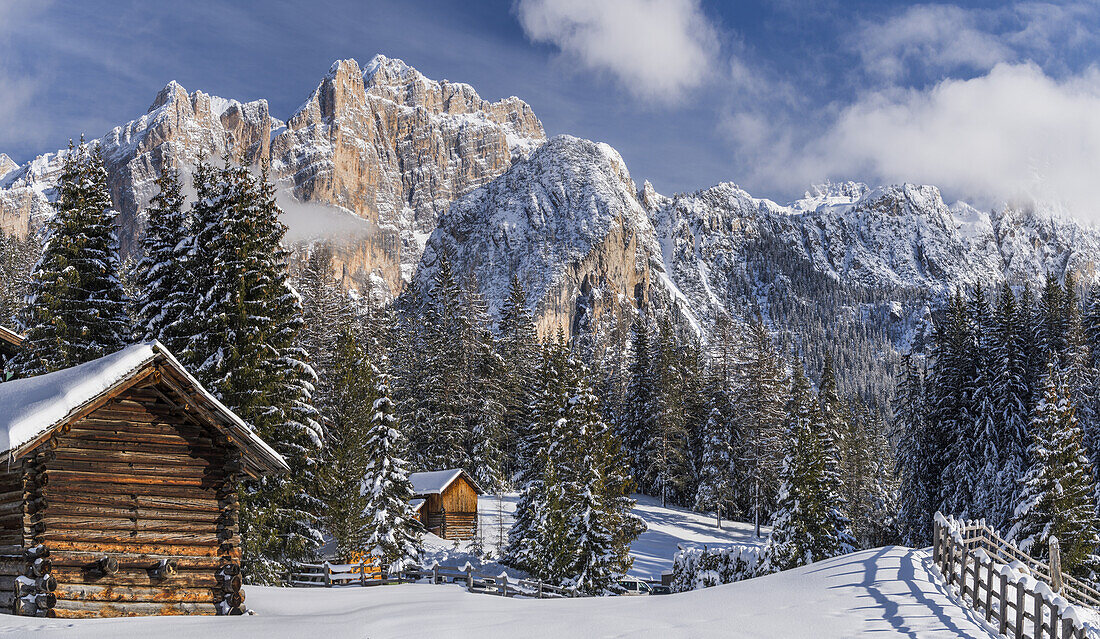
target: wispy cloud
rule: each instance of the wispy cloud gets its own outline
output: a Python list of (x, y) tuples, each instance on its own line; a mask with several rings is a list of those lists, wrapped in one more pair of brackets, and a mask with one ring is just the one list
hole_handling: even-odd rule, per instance
[(1059, 80), (1046, 75), (1036, 64), (1001, 64), (987, 74), (973, 79), (946, 79), (929, 90), (891, 89), (868, 93), (843, 109), (826, 131), (799, 147), (779, 145), (769, 161), (759, 166), (760, 177), (788, 188), (829, 178), (860, 176), (883, 183), (916, 182), (938, 185), (950, 194), (983, 206), (996, 206), (1007, 201), (1034, 201), (1060, 204), (1079, 217), (1100, 222), (1100, 203), (1096, 196), (1096, 175), (1100, 174), (1100, 69), (1091, 68), (1082, 74)]
[(518, 0), (515, 9), (521, 25), (530, 41), (553, 44), (567, 57), (592, 70), (611, 74), (629, 91), (638, 97), (664, 104), (674, 103), (682, 99), (688, 91), (700, 85), (712, 72), (719, 47), (716, 29), (703, 12), (698, 0)]
[(1012, 58), (1014, 54), (1011, 48), (998, 37), (985, 29), (989, 15), (951, 5), (918, 5), (882, 22), (864, 24), (857, 32), (856, 47), (865, 70), (873, 75), (890, 80), (900, 80), (916, 67), (952, 72), (962, 69), (966, 70), (987, 71), (998, 63)]

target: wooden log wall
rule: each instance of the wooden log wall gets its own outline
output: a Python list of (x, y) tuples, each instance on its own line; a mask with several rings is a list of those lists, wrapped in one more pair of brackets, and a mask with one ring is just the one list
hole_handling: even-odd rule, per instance
[(48, 614), (59, 617), (131, 616), (157, 614), (241, 614), (243, 605), (239, 565), (241, 551), (237, 513), (236, 481), (241, 471), (240, 451), (219, 432), (190, 411), (156, 375), (145, 387), (129, 389), (56, 435), (36, 453), (24, 472), (35, 490), (26, 490), (35, 508), (24, 508), (24, 533), (29, 543), (45, 543), (49, 549), (56, 581), (56, 602)]

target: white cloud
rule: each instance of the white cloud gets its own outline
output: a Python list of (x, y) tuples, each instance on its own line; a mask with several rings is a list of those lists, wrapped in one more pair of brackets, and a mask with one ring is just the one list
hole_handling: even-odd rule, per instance
[(516, 14), (529, 40), (553, 44), (566, 55), (592, 70), (610, 73), (636, 96), (668, 104), (680, 100), (688, 90), (700, 85), (710, 74), (718, 48), (717, 32), (703, 13), (697, 0), (516, 0)]
[(989, 21), (989, 15), (951, 5), (917, 5), (884, 22), (864, 24), (858, 31), (855, 47), (866, 70), (872, 74), (890, 80), (900, 79), (916, 66), (951, 71), (961, 69), (987, 71), (998, 63), (1014, 58), (1012, 50), (997, 37), (983, 28)]
[(1019, 199), (1062, 204), (1079, 217), (1100, 222), (1100, 194), (1095, 176), (1100, 175), (1100, 70), (1094, 67), (1079, 75), (1060, 80), (1049, 77), (1035, 64), (999, 64), (984, 76), (967, 80), (945, 80), (929, 90), (887, 90), (870, 93), (843, 109), (826, 132), (797, 151), (779, 153), (760, 172), (786, 182), (788, 187), (834, 177), (859, 176), (885, 183), (907, 181), (938, 185), (950, 195), (988, 206)]

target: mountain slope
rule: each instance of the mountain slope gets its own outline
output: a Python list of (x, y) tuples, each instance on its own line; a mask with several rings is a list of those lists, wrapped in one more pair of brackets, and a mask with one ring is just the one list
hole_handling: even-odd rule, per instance
[[(243, 103), (197, 92), (189, 93), (172, 81), (156, 97), (147, 114), (110, 131), (96, 142), (104, 151), (113, 201), (119, 210), (123, 251), (132, 253), (141, 229), (141, 210), (155, 193), (154, 179), (164, 160), (188, 173), (202, 155), (217, 163), (223, 156), (248, 164), (268, 163), (290, 209), (300, 201), (324, 206), (302, 208), (297, 221), (305, 230), (297, 235), (338, 241), (338, 267), (347, 285), (381, 288), (384, 295), (399, 293), (419, 260), (424, 241), (436, 225), (437, 216), (455, 198), (491, 180), (546, 139), (541, 125), (529, 107), (516, 97), (488, 103), (468, 85), (430, 80), (401, 61), (377, 55), (362, 71), (354, 60), (337, 61), (303, 104), (285, 123), (271, 116), (266, 100)], [(64, 151), (42, 155), (18, 169), (0, 159), (0, 228), (24, 235), (50, 214)], [(349, 215), (366, 223), (349, 226), (357, 231), (326, 233), (325, 224)]]

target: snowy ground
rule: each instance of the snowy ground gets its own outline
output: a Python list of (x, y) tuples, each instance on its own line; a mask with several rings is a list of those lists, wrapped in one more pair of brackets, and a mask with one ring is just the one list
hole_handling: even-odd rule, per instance
[[(764, 540), (755, 538), (752, 524), (723, 520), (722, 529), (718, 529), (713, 516), (673, 507), (661, 508), (659, 499), (640, 495), (633, 495), (637, 502), (634, 512), (647, 522), (648, 530), (636, 540), (631, 549), (634, 562), (630, 575), (657, 580), (663, 571), (671, 570), (673, 558), (679, 546), (700, 546), (717, 547), (733, 544), (762, 544)], [(493, 560), (499, 557), (498, 545), (502, 538), (506, 543), (518, 495), (509, 494), (499, 501), (496, 496), (483, 496), (479, 502), (482, 545), (489, 558), (481, 559), (471, 552), (471, 542), (454, 543), (429, 534), (425, 539), (425, 562), (428, 566), (435, 562), (441, 565), (462, 566), (468, 561), (478, 572), (496, 575), (506, 571), (511, 576), (523, 576), (521, 572), (500, 565)], [(763, 527), (762, 536), (767, 537), (768, 527)]]
[(247, 588), (248, 602), (258, 614), (244, 617), (174, 617), (67, 621), (0, 616), (0, 636), (39, 637), (54, 639), (88, 639), (170, 637), (174, 639), (204, 639), (217, 636), (271, 639), (321, 637), (325, 639), (452, 638), (501, 638), (547, 639), (563, 637), (648, 637), (674, 639), (722, 637), (785, 637), (846, 638), (866, 634), (927, 638), (994, 637), (969, 609), (959, 605), (940, 584), (927, 551), (893, 547), (861, 552), (779, 574), (699, 591), (658, 597), (619, 597), (560, 600), (507, 599), (465, 592), (460, 586), (417, 584), (367, 588), (311, 589)]

